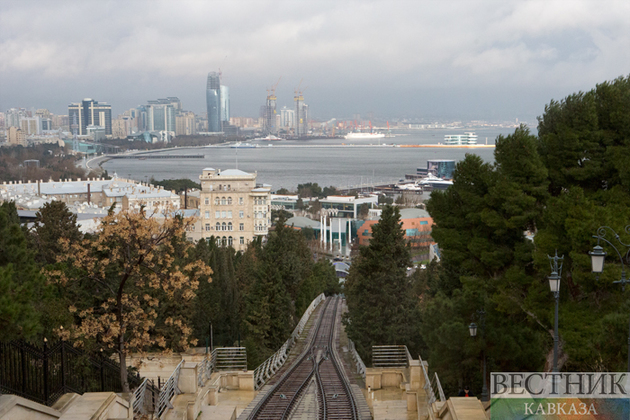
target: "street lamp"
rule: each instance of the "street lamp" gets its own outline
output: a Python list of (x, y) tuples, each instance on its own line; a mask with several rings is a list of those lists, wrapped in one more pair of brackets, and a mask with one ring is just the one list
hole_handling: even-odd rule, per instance
[[(624, 262), (624, 258), (626, 263), (630, 264), (630, 243), (624, 243), (613, 229), (607, 226), (600, 226), (597, 231), (597, 235), (593, 235), (593, 238), (597, 238), (597, 244), (589, 254), (591, 256), (592, 268), (592, 272), (598, 275), (598, 274), (603, 272), (604, 261), (607, 254), (600, 245), (600, 241), (604, 241), (614, 249), (618, 256), (621, 263), (622, 270), (621, 273), (621, 279), (613, 282), (613, 284), (622, 284), (622, 291), (625, 291), (626, 284), (630, 284), (630, 280), (626, 279), (626, 265)], [(612, 232), (614, 239), (620, 244), (618, 249), (606, 236), (608, 231)], [(629, 330), (628, 343), (628, 372), (630, 372), (630, 332)], [(624, 227), (626, 234), (630, 234), (630, 224)], [(625, 255), (621, 253), (619, 247), (623, 253), (624, 248), (626, 248)]]
[[(554, 334), (553, 366), (552, 371), (554, 372), (558, 372), (557, 362), (558, 358), (558, 344), (559, 340), (558, 331), (558, 320), (559, 298), (559, 294), (563, 260), (564, 256), (558, 258), (557, 249), (554, 257), (548, 256), (552, 272), (550, 276), (548, 276), (549, 284), (551, 292), (554, 294), (555, 302)], [(561, 265), (557, 265), (559, 261)]]
[[(482, 388), (481, 401), (489, 401), (489, 397), (487, 385), (486, 374), (486, 365), (485, 346), (484, 342), (484, 347), (482, 351), (483, 367), (483, 383)], [(477, 310), (476, 312), (479, 318), (482, 337), (483, 335), (485, 339), (485, 310)], [(470, 336), (474, 338), (477, 336), (477, 332), (478, 328), (477, 324), (473, 322), (468, 326), (469, 330)]]

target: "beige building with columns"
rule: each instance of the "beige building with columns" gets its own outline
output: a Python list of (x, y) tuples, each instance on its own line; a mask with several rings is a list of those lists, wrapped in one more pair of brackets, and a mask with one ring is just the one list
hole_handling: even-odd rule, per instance
[(215, 237), (218, 243), (224, 246), (233, 246), (237, 251), (246, 249), (248, 244), (258, 236), (266, 236), (271, 223), (270, 204), (270, 186), (256, 185), (256, 173), (252, 174), (236, 169), (221, 170), (212, 168), (205, 168), (199, 178), (201, 185), (198, 226), (201, 233), (201, 238)]

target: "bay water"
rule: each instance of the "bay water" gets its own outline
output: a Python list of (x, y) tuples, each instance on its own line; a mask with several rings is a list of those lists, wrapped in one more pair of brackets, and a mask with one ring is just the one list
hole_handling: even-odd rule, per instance
[(317, 183), (321, 186), (350, 187), (377, 185), (396, 182), (408, 174), (415, 174), (418, 167), (425, 168), (428, 160), (441, 159), (461, 160), (468, 154), (477, 154), (486, 162), (494, 162), (494, 148), (419, 148), (393, 147), (393, 145), (443, 144), (444, 134), (462, 134), (466, 131), (474, 131), (478, 136), (478, 144), (494, 145), (497, 135), (507, 135), (514, 132), (514, 128), (486, 128), (473, 130), (465, 129), (434, 129), (399, 131), (394, 132), (395, 137), (367, 140), (323, 139), (284, 141), (249, 141), (250, 144), (258, 144), (257, 148), (232, 148), (226, 145), (190, 148), (167, 149), (155, 153), (174, 155), (204, 154), (203, 159), (112, 159), (101, 165), (110, 173), (144, 182), (152, 177), (157, 180), (187, 178), (198, 182), (203, 169), (209, 167), (223, 170), (237, 168), (246, 172), (257, 172), (257, 182), (271, 185), (273, 191), (282, 188), (295, 190), (298, 184), (310, 182)]

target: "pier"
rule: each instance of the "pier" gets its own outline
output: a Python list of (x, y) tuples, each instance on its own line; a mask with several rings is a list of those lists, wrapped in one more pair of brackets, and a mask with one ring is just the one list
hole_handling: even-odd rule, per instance
[(147, 154), (137, 154), (135, 155), (113, 155), (107, 156), (111, 159), (201, 159), (205, 158), (205, 155), (201, 154), (182, 155), (166, 154), (157, 154), (153, 155)]

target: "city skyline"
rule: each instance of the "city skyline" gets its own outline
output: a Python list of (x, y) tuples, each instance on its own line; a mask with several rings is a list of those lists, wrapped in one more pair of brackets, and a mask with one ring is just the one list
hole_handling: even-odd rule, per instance
[(208, 72), (222, 71), (222, 83), (230, 87), (230, 115), (257, 117), (267, 95), (267, 89), (282, 77), (277, 89), (277, 109), (294, 108), (294, 90), (301, 84), (310, 115), (315, 119), (350, 118), (356, 114), (377, 117), (512, 120), (534, 121), (552, 99), (558, 100), (574, 92), (589, 90), (597, 84), (629, 73), (630, 56), (620, 52), (630, 50), (630, 29), (625, 22), (630, 14), (630, 3), (619, 1), (606, 2), (606, 8), (596, 1), (420, 2), (271, 2), (259, 1), (158, 3), (141, 1), (125, 2), (125, 14), (119, 13), (120, 2), (84, 3), (61, 1), (4, 2), (0, 23), (0, 49), (4, 58), (1, 68), (0, 109), (38, 107), (61, 115), (78, 98), (91, 97), (112, 104), (112, 116), (142, 104), (150, 98), (179, 96), (186, 109), (202, 115), (206, 110), (206, 86)]

